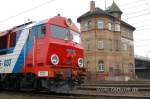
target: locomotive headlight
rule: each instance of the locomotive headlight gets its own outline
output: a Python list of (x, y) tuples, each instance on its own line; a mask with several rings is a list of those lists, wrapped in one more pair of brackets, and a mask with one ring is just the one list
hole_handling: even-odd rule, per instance
[(51, 62), (53, 65), (57, 65), (59, 63), (59, 59), (58, 55), (54, 54), (52, 55), (51, 56)]
[(79, 67), (83, 67), (84, 62), (83, 64), (83, 58), (79, 58), (78, 61), (78, 63)]

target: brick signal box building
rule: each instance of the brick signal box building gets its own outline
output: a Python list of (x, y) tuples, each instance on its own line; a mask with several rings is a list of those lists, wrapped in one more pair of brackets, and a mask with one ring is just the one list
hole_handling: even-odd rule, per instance
[(87, 79), (102, 80), (127, 80), (134, 79), (135, 75), (135, 68), (134, 55), (133, 36), (133, 32), (135, 29), (134, 27), (123, 21), (121, 19), (122, 12), (115, 2), (113, 2), (111, 6), (105, 10), (101, 10), (103, 9), (96, 7), (95, 9), (95, 2), (91, 0), (90, 5), (90, 11), (87, 12), (79, 17), (77, 20), (80, 23), (81, 33), (82, 42), (85, 50), (85, 53), (84, 62), (88, 72), (87, 77), (88, 75)]

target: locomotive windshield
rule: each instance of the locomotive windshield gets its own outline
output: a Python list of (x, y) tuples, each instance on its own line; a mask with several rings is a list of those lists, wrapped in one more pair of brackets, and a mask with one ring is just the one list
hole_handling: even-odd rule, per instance
[(80, 34), (72, 30), (70, 31), (71, 39), (72, 41), (76, 43), (80, 43)]
[(61, 27), (54, 25), (50, 25), (51, 35), (53, 38), (57, 38), (66, 40), (70, 40), (69, 39), (73, 41), (74, 42), (79, 44), (80, 42), (80, 34), (72, 30), (71, 29), (69, 33), (69, 29), (62, 27)]
[(68, 39), (68, 29), (54, 25), (50, 25), (51, 32), (51, 36), (55, 38), (66, 39)]

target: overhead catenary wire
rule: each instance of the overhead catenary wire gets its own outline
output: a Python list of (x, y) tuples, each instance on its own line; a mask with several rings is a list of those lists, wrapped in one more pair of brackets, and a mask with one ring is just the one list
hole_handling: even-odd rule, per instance
[[(136, 14), (135, 16), (129, 17), (125, 19), (128, 20), (134, 19), (138, 20), (136, 23), (133, 24), (137, 24), (143, 22), (144, 22), (144, 23), (149, 21), (149, 19), (148, 19), (144, 21), (139, 20), (140, 17), (142, 17), (149, 16), (150, 12), (150, 10), (147, 6), (145, 9), (145, 6), (142, 10), (131, 12), (133, 13), (128, 13), (128, 16)], [(142, 44), (142, 42), (149, 42), (150, 41), (150, 37), (149, 39), (145, 39), (134, 41), (136, 49), (137, 48), (144, 48), (149, 45), (149, 43), (147, 44)], [(140, 26), (136, 27), (139, 28), (135, 31), (139, 32), (138, 31), (150, 30), (149, 26), (148, 28), (143, 28), (146, 27), (150, 24), (147, 23), (147, 24)], [(137, 14), (147, 11), (148, 12), (143, 14), (137, 15)], [(126, 13), (125, 15), (127, 15)]]
[(149, 44), (150, 43), (146, 44), (134, 45), (136, 47), (147, 47)]
[[(150, 14), (149, 2), (145, 1), (147, 0), (133, 0), (135, 1), (130, 2), (130, 4), (128, 5), (134, 4), (136, 4), (136, 5), (135, 5), (128, 7), (129, 6), (125, 4), (123, 4), (127, 7), (124, 9), (123, 7), (124, 10), (127, 9), (132, 9), (130, 8), (134, 9), (132, 8), (137, 9), (138, 9), (140, 5), (140, 7), (143, 5), (144, 6), (142, 10), (135, 11), (133, 12), (126, 13), (123, 15), (129, 16), (131, 17), (125, 18), (127, 19), (131, 19), (132, 18), (144, 16), (148, 14)], [(144, 12), (147, 11), (149, 12), (141, 14), (140, 15), (136, 15), (137, 14)], [(141, 3), (141, 1), (142, 1), (142, 3), (143, 4), (140, 4), (137, 5), (137, 1), (138, 2), (140, 2)], [(130, 16), (130, 15), (134, 15), (136, 16)], [(145, 2), (143, 2), (143, 1), (144, 1)], [(122, 6), (123, 6), (123, 5), (122, 4)]]
[[(47, 4), (52, 2), (56, 0), (49, 0), (51, 1), (47, 1), (34, 7), (30, 8), (19, 13), (15, 15), (14, 15), (2, 20), (0, 20), (0, 23), (2, 23), (8, 20), (23, 14), (33, 10)], [(132, 16), (125, 19), (131, 19), (137, 17), (135, 18), (143, 16), (150, 14), (150, 12), (148, 13), (142, 14), (134, 16)], [(135, 3), (135, 1), (141, 2), (142, 1), (135, 0), (133, 1), (132, 2), (133, 3)], [(147, 8), (142, 10), (141, 11), (141, 12), (145, 10), (149, 10)], [(134, 14), (136, 14), (136, 12), (131, 13)], [(130, 15), (132, 14), (128, 14), (128, 16)], [(143, 0), (145, 1), (147, 0)], [(130, 3), (131, 5), (131, 1)]]
[[(137, 24), (143, 22), (146, 23), (144, 22), (149, 22), (150, 18), (146, 19), (144, 17), (144, 20), (140, 20), (137, 18), (136, 17), (137, 21), (135, 23), (135, 19), (134, 22), (129, 22), (135, 25), (139, 25)], [(124, 18), (123, 20), (125, 20)], [(149, 24), (150, 23), (148, 23), (148, 24)]]
[(136, 26), (136, 28), (141, 28), (145, 27), (150, 26), (150, 23), (142, 25), (139, 26)]
[(131, 8), (129, 9), (133, 8), (131, 9), (136, 8), (138, 8), (136, 7), (142, 6), (148, 3), (146, 2), (140, 4), (134, 3), (137, 5), (127, 6), (126, 6), (121, 9), (125, 10), (123, 9), (128, 9)]
[(150, 26), (149, 28), (137, 29), (136, 31), (148, 30), (150, 30)]
[(149, 9), (147, 8), (140, 10), (128, 13), (123, 14), (126, 15), (132, 15), (136, 13), (139, 13), (145, 11), (149, 11)]
[(38, 8), (42, 7), (43, 6), (51, 3), (57, 0), (50, 0), (48, 1), (47, 1), (38, 5), (31, 8), (25, 10), (14, 15), (6, 18), (2, 20), (0, 20), (0, 24), (1, 23), (5, 22), (11, 19), (26, 13)]
[(150, 41), (150, 38), (146, 39), (143, 39), (134, 41), (135, 43), (139, 42), (137, 43), (143, 43), (143, 40), (145, 42), (146, 41)]
[[(51, 1), (47, 1), (34, 7), (30, 8), (19, 13), (15, 15), (14, 15), (2, 20), (0, 20), (0, 24), (1, 23), (13, 18), (23, 14), (33, 10), (42, 6), (50, 3), (56, 0), (49, 0)], [(139, 0), (135, 0), (131, 2), (128, 3), (132, 4), (131, 3), (139, 2)], [(145, 1), (147, 0), (143, 0)], [(141, 0), (140, 1), (141, 3)], [(133, 14), (134, 14), (134, 13), (133, 12)]]
[[(129, 22), (130, 20), (130, 24), (131, 22), (133, 26), (137, 26), (135, 27), (137, 28), (135, 32), (140, 33), (144, 33), (142, 32), (147, 33), (149, 33), (150, 28), (148, 26), (150, 25), (149, 22), (150, 18), (149, 20), (150, 10), (150, 6), (148, 1), (147, 0), (133, 0), (135, 1), (131, 1), (130, 3), (128, 4), (132, 6), (129, 7), (127, 4), (127, 7), (125, 3), (125, 6), (128, 8), (124, 9), (127, 13), (125, 13), (123, 14), (127, 16), (123, 16), (124, 18), (122, 19), (126, 19), (124, 20)], [(150, 44), (150, 38), (146, 39), (144, 39), (140, 38), (143, 40), (138, 40), (134, 41), (135, 44), (135, 48), (141, 48), (139, 49), (143, 48), (141, 49), (147, 49), (146, 46), (147, 48)], [(139, 4), (138, 2), (138, 4), (135, 2), (138, 1), (143, 1), (146, 3), (144, 4), (143, 2)], [(132, 3), (136, 4), (136, 5), (133, 6), (132, 4), (129, 4)], [(130, 9), (136, 9), (134, 12)], [(141, 44), (144, 43), (147, 42), (146, 44)], [(126, 17), (128, 18), (125, 18)]]
[[(136, 2), (141, 2), (143, 0), (136, 0), (123, 4), (119, 5), (121, 6), (124, 6), (135, 3)], [(146, 0), (144, 0), (144, 1), (145, 1)]]
[(138, 15), (125, 18), (126, 19), (130, 19), (139, 17), (143, 16), (148, 15), (150, 14), (150, 12), (147, 13)]

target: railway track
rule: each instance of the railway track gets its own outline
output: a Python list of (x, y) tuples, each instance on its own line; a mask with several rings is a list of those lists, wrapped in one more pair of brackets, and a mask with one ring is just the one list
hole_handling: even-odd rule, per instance
[(85, 94), (87, 95), (81, 94), (76, 94), (78, 93), (74, 94), (64, 94), (48, 93), (42, 93), (26, 92), (20, 92), (12, 91), (14, 92), (10, 91), (1, 91), (0, 94), (0, 99), (142, 99), (147, 97), (128, 96), (123, 95), (125, 96), (119, 96), (108, 94), (110, 95), (106, 94), (97, 95), (93, 95), (87, 94), (89, 95)]
[(106, 82), (108, 81), (97, 82), (93, 81), (95, 82), (87, 82), (81, 85), (76, 86), (74, 90), (70, 91), (67, 93), (51, 93), (44, 91), (40, 92), (30, 91), (31, 92), (25, 91), (10, 91), (6, 90), (0, 91), (0, 99), (132, 99), (141, 99), (150, 98), (150, 82), (148, 81), (144, 82), (140, 81), (134, 82), (135, 81), (127, 82)]
[(125, 81), (94, 81), (90, 82), (88, 81), (81, 85), (76, 87), (76, 91), (73, 92), (75, 93), (79, 93), (92, 95), (96, 95), (101, 96), (101, 95), (112, 96), (127, 97), (130, 98), (128, 97), (136, 98), (134, 97), (139, 98), (137, 97), (142, 98), (150, 98), (150, 81), (127, 81), (129, 82)]

